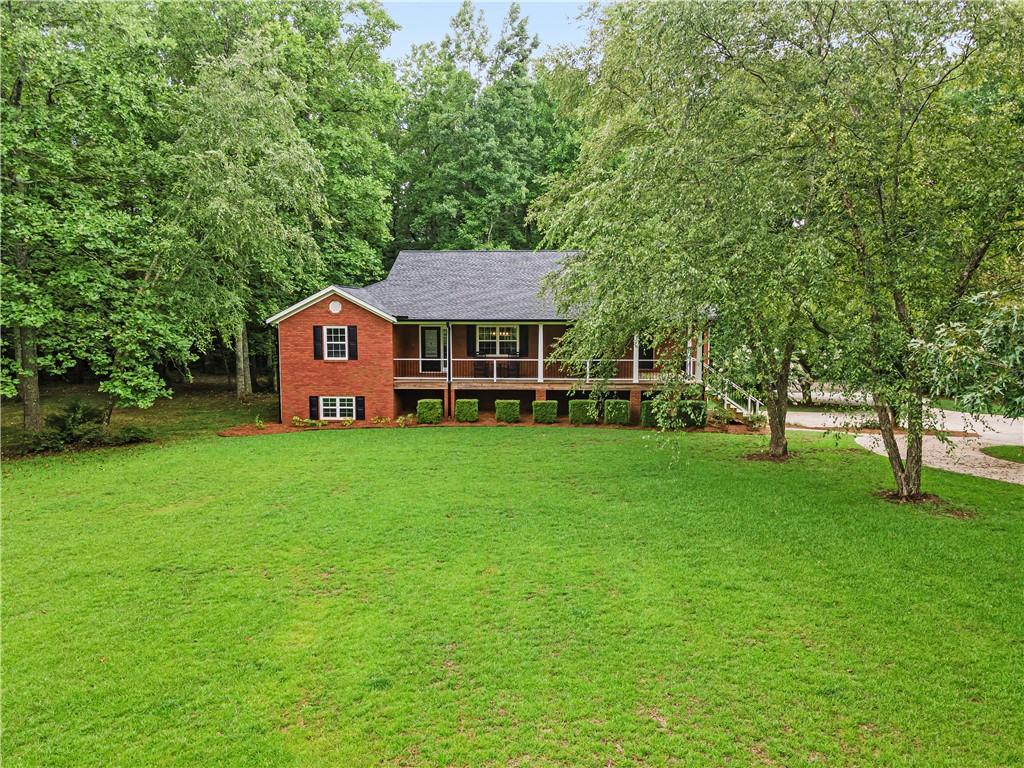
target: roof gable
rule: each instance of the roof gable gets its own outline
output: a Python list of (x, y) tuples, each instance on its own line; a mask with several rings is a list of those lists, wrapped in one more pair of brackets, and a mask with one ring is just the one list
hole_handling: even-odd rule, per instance
[(396, 322), (396, 318), (392, 316), (379, 307), (372, 305), (364, 299), (353, 295), (351, 291), (338, 286), (330, 286), (294, 304), (269, 318), (265, 322), (270, 325), (275, 325), (287, 318), (317, 303), (328, 296), (335, 295), (351, 301), (366, 310), (392, 323)]

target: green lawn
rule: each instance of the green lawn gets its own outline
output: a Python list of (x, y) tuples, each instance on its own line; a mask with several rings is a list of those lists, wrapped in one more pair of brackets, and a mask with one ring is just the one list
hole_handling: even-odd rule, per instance
[(994, 446), (988, 446), (981, 449), (983, 453), (996, 458), (1019, 463), (1024, 463), (1024, 447), (1009, 445), (996, 445)]
[(419, 428), (314, 432), (230, 439), (210, 436), (161, 444), (7, 462), (3, 471), (3, 766), (727, 765), (1021, 766), (1024, 728), (1024, 488), (925, 469), (926, 489), (976, 514), (968, 520), (890, 504), (871, 495), (890, 484), (885, 460), (844, 441), (800, 432), (790, 438), (798, 456), (786, 466), (741, 459), (764, 439), (715, 434), (682, 434), (678, 457), (638, 431), (554, 428)]

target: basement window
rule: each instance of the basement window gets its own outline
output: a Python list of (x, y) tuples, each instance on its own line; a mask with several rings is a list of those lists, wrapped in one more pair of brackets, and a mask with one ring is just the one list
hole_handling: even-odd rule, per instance
[(327, 420), (355, 419), (355, 398), (346, 396), (324, 396), (320, 398), (320, 418)]

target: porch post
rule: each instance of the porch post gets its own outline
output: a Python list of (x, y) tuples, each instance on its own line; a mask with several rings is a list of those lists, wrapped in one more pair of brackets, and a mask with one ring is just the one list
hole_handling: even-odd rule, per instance
[(697, 382), (703, 382), (703, 353), (704, 351), (702, 343), (697, 344), (696, 339), (692, 342), (696, 345), (696, 378)]
[(544, 382), (544, 337), (543, 324), (538, 323), (538, 329), (537, 374), (537, 382)]
[(629, 392), (630, 416), (631, 422), (639, 423), (640, 418), (642, 394), (640, 390), (636, 389)]
[(638, 335), (634, 335), (633, 340), (633, 374), (632, 379), (633, 383), (639, 383), (639, 339)]
[(447, 381), (452, 382), (452, 364), (453, 360), (452, 347), (452, 328), (451, 323), (449, 320), (446, 324), (446, 342), (447, 374)]

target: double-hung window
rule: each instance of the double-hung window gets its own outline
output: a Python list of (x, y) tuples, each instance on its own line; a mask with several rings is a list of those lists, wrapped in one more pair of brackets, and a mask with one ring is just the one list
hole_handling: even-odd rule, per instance
[(324, 329), (324, 348), (325, 352), (324, 357), (329, 360), (344, 360), (348, 359), (347, 327), (343, 326), (326, 326)]
[(513, 325), (511, 326), (477, 326), (477, 354), (482, 356), (487, 355), (499, 355), (518, 356), (519, 350), (519, 326)]
[(355, 401), (355, 397), (333, 396), (322, 396), (320, 399), (320, 418), (327, 420), (355, 419), (356, 415)]

